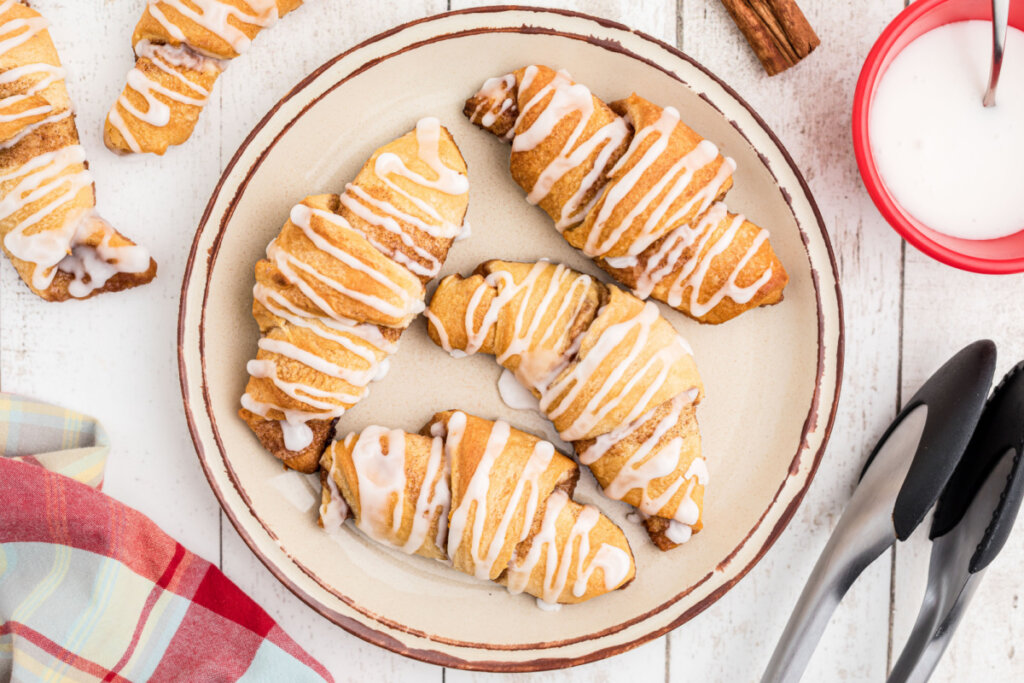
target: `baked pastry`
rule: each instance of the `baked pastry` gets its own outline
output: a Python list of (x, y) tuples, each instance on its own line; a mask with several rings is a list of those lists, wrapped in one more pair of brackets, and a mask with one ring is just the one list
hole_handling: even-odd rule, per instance
[(365, 396), (369, 382), (382, 377), (401, 333), (424, 308), (425, 284), (437, 274), (462, 226), (469, 201), (465, 162), (449, 132), (433, 117), (418, 121), (416, 129), (377, 150), (341, 195), (312, 195), (293, 207), (283, 229), (267, 248), (266, 258), (256, 263), (253, 314), (262, 331), (256, 358), (248, 363), (249, 379), (240, 413), (266, 448), (292, 469), (314, 472), (337, 418)]
[(505, 76), (488, 80), (463, 109), (471, 122), (511, 142), (510, 170), (514, 179), (527, 193), (527, 200), (547, 212), (564, 238), (641, 298), (652, 297), (704, 323), (722, 323), (751, 308), (780, 302), (788, 276), (769, 243), (767, 231), (726, 209), (721, 200), (732, 185), (733, 160), (721, 155), (717, 147), (685, 125), (674, 107), (662, 108), (634, 94), (608, 106), (566, 73), (541, 66), (528, 66)]
[(147, 250), (123, 236), (95, 212), (95, 188), (80, 141), (59, 57), (47, 29), (48, 22), (34, 10), (15, 0), (0, 1), (0, 227), (3, 249), (31, 290), (49, 302), (88, 297), (105, 292), (117, 291), (148, 283), (156, 276), (156, 265)]
[(374, 426), (333, 443), (323, 454), (321, 524), (330, 530), (345, 520), (341, 512), (350, 510), (357, 528), (373, 539), (406, 552), (447, 562), (461, 572), (505, 585), (513, 593), (525, 592), (549, 603), (579, 603), (627, 585), (636, 574), (633, 555), (623, 532), (595, 507), (577, 503), (571, 498), (579, 473), (577, 465), (548, 442), (509, 426), (456, 411), (436, 414), (419, 435)]
[(117, 153), (151, 152), (162, 155), (170, 145), (182, 144), (189, 138), (221, 72), (229, 61), (246, 51), (259, 32), (302, 4), (302, 0), (148, 0), (146, 8), (134, 31), (132, 43), (136, 58), (135, 67), (128, 73), (126, 86), (108, 114), (104, 129), (106, 147)]
[(489, 261), (480, 265), (472, 276), (450, 275), (441, 281), (426, 313), (430, 338), (451, 354), (465, 355), (481, 352), (490, 354), (538, 399), (538, 409), (552, 421), (561, 438), (572, 443), (581, 462), (589, 467), (608, 496), (629, 503), (640, 511), (653, 541), (662, 549), (674, 547), (702, 528), (701, 511), (706, 474), (695, 410), (704, 390), (688, 344), (660, 314), (656, 305), (559, 264)]

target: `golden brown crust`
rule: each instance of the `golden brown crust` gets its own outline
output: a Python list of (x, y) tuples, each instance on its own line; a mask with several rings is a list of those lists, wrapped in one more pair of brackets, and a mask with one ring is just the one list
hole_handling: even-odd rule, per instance
[[(666, 234), (680, 223), (688, 224), (697, 219), (704, 204), (695, 200), (705, 187), (710, 186), (726, 161), (720, 153), (715, 152), (713, 158), (694, 172), (690, 180), (674, 199), (668, 199), (673, 186), (669, 182), (657, 190), (665, 177), (678, 177), (687, 172), (677, 166), (681, 159), (693, 152), (704, 139), (680, 121), (674, 125), (666, 141), (661, 133), (653, 132), (664, 110), (633, 93), (629, 98), (612, 103), (609, 108), (630, 121), (638, 144), (634, 143), (605, 186), (604, 191), (581, 224), (564, 232), (563, 236), (572, 246), (586, 251), (588, 244), (602, 245), (601, 255), (607, 258), (625, 256), (638, 239), (653, 240)], [(642, 159), (652, 154), (651, 148), (658, 143), (666, 146), (633, 183), (630, 177)], [(707, 202), (723, 197), (732, 185), (731, 173)], [(610, 196), (620, 191), (613, 208), (604, 215)], [(661, 221), (651, 220), (657, 211), (664, 211)], [(674, 223), (663, 219), (667, 216), (679, 216)], [(633, 218), (628, 225), (622, 225), (628, 216)], [(644, 234), (651, 223), (655, 224), (654, 229)], [(688, 205), (692, 205), (687, 212), (682, 212)]]
[[(630, 545), (622, 530), (608, 517), (601, 513), (596, 524), (587, 534), (589, 551), (583, 561), (583, 567), (595, 561), (602, 546), (609, 546), (622, 550), (630, 557), (630, 565), (625, 577), (616, 584), (616, 590), (620, 590), (631, 584), (637, 573)], [(563, 588), (557, 598), (557, 602), (563, 604), (577, 604), (607, 592), (603, 567), (597, 566), (587, 579), (583, 592), (577, 596), (574, 585), (578, 575), (577, 566), (574, 562), (569, 568)], [(580, 542), (573, 548), (568, 547), (573, 541), (573, 526), (578, 524), (586, 506), (569, 499), (559, 512), (556, 523), (557, 534), (555, 543), (559, 557), (568, 552), (578, 553), (583, 546)], [(540, 550), (539, 557), (534, 565), (524, 592), (543, 598), (545, 584), (549, 579), (545, 572), (552, 545), (547, 545)], [(540, 535), (538, 526), (525, 540), (518, 544), (508, 572), (501, 577), (500, 582), (507, 584), (510, 572), (522, 566)]]
[[(143, 40), (176, 45), (187, 44), (198, 53), (221, 59), (231, 59), (240, 55), (228, 41), (181, 12), (172, 4), (163, 1), (148, 4), (133, 33), (132, 44), (136, 45)], [(229, 16), (228, 22), (251, 40), (264, 28), (257, 23), (249, 23), (241, 19), (246, 15), (257, 16), (258, 12), (248, 3), (243, 0), (217, 0), (216, 4), (235, 8), (241, 11)], [(278, 16), (282, 16), (302, 5), (302, 0), (276, 0)], [(172, 33), (163, 22), (154, 16), (152, 4), (157, 11), (177, 28), (176, 32)], [(185, 40), (178, 39), (177, 31), (185, 35)]]
[[(722, 297), (709, 311), (694, 310), (691, 303), (693, 286), (680, 279), (680, 273), (694, 271), (693, 264), (705, 258), (715, 244), (718, 237), (727, 231), (737, 215), (725, 212), (721, 221), (707, 227), (680, 254), (674, 265), (666, 268), (664, 258), (659, 256), (674, 236), (668, 235), (641, 252), (634, 266), (616, 268), (603, 258), (594, 259), (596, 264), (626, 286), (635, 288), (643, 281), (645, 272), (657, 270), (662, 273), (661, 278), (652, 288), (651, 296), (670, 305), (701, 323), (718, 324), (725, 322), (753, 308), (782, 302), (784, 289), (788, 282), (788, 274), (766, 238), (741, 270), (736, 270), (763, 229), (744, 218), (736, 234), (722, 252), (714, 256), (705, 278), (698, 283), (700, 290), (697, 300), (698, 305), (707, 304), (735, 276), (735, 286), (740, 288), (751, 287), (768, 272), (768, 277), (747, 302), (739, 303), (729, 296)], [(710, 230), (708, 240), (703, 239)]]
[(251, 428), (264, 448), (281, 460), (286, 467), (305, 473), (311, 473), (317, 470), (321, 453), (333, 437), (337, 420), (312, 420), (306, 423), (313, 430), (313, 438), (311, 444), (298, 452), (290, 451), (285, 447), (282, 429), (279, 421), (266, 419), (243, 408), (237, 413)]
[[(558, 413), (552, 422), (562, 435), (578, 420), (594, 397), (600, 394), (617, 398), (615, 406), (589, 427), (578, 439), (592, 438), (609, 432), (630, 420), (627, 416), (643, 414), (662, 403), (691, 390), (696, 390), (699, 398), (703, 389), (694, 359), (687, 351), (672, 359), (661, 384), (656, 383), (664, 369), (654, 360), (679, 344), (679, 335), (667, 320), (658, 314), (649, 326), (630, 324), (641, 316), (645, 308), (644, 302), (616, 287), (608, 287), (609, 298), (582, 337), (579, 351), (573, 361), (556, 380), (573, 375), (577, 366), (586, 362), (590, 353), (606, 342), (603, 335), (612, 328), (628, 325), (627, 331), (615, 344), (611, 357), (620, 359), (633, 355), (625, 370), (616, 362), (601, 362), (587, 375), (582, 390), (574, 385), (565, 392), (574, 391), (574, 398), (568, 399), (558, 396), (545, 407), (547, 414)], [(652, 385), (659, 386), (654, 392), (649, 391)], [(571, 401), (568, 406), (562, 406), (563, 400)]]
[(519, 112), (518, 101), (518, 82), (515, 74), (509, 74), (503, 77), (489, 79), (480, 91), (466, 101), (463, 111), (464, 115), (475, 125), (491, 132), (499, 137), (508, 137), (512, 135)]
[[(336, 314), (348, 319), (388, 327), (405, 328), (416, 315), (409, 302), (421, 300), (425, 293), (422, 283), (404, 267), (380, 251), (347, 222), (336, 218), (339, 211), (339, 195), (317, 195), (305, 198), (298, 206), (310, 209), (298, 225), (289, 218), (273, 242), (274, 248), (288, 252), (291, 275), (282, 274), (272, 260), (263, 260), (257, 268), (257, 279), (264, 282), (266, 277), (286, 284), (279, 289), (291, 302), (304, 310), (317, 311), (325, 301)], [(336, 256), (340, 251), (359, 262), (357, 266)], [(367, 269), (380, 275), (386, 282), (367, 276)], [(305, 293), (315, 292), (315, 300)]]
[(102, 287), (93, 290), (87, 295), (83, 297), (75, 297), (67, 290), (73, 279), (72, 275), (64, 271), (59, 270), (55, 276), (49, 288), (39, 293), (41, 297), (48, 301), (55, 302), (62, 302), (70, 300), (82, 300), (106, 293), (119, 292), (149, 283), (156, 277), (157, 265), (154, 260), (150, 258), (150, 266), (144, 273), (118, 273), (109, 278)]
[(651, 517), (644, 520), (643, 523), (651, 541), (662, 551), (666, 551), (674, 549), (679, 545), (670, 540), (667, 535), (670, 523), (669, 520), (659, 517)]
[[(541, 439), (533, 435), (513, 428), (509, 430), (509, 436), (489, 473), (486, 502), (487, 515), (483, 533), (477, 540), (479, 548), (488, 548), (496, 535), (501, 514), (508, 506), (514, 489)], [(464, 413), (466, 417), (464, 430), (457, 441), (450, 438), (446, 441), (446, 450), (451, 470), (452, 511), (457, 509), (465, 497), (470, 484), (485, 455), (495, 422)], [(533, 524), (526, 516), (528, 495), (523, 495), (511, 516), (502, 546), (491, 569), (489, 578), (496, 579), (507, 565), (524, 530)], [(538, 500), (546, 500), (559, 484), (565, 486), (567, 481), (578, 477), (578, 467), (571, 459), (556, 452), (538, 480)], [(468, 515), (462, 543), (458, 543), (458, 552), (451, 558), (454, 568), (473, 575), (476, 564), (470, 555), (475, 517), (482, 512), (474, 507)], [(441, 422), (447, 425), (455, 411), (436, 414), (429, 423)]]
[[(573, 206), (586, 207), (602, 190), (608, 178), (608, 173), (628, 147), (629, 137), (624, 135), (618, 144), (613, 140), (598, 144), (582, 161), (559, 178), (537, 205), (557, 223), (572, 214)], [(533, 189), (541, 173), (560, 153), (569, 137), (580, 122), (581, 114), (575, 111), (559, 121), (551, 135), (530, 150), (517, 151), (514, 146), (510, 161), (510, 171), (517, 183), (528, 193)], [(532, 125), (551, 101), (553, 94), (548, 94), (534, 106), (526, 110), (526, 105), (546, 86), (559, 75), (557, 71), (540, 65), (526, 88), (521, 87), (526, 69), (516, 70), (518, 110), (523, 113), (516, 121), (516, 135), (521, 134)], [(573, 149), (578, 148), (608, 125), (621, 120), (602, 100), (592, 96), (593, 110)], [(580, 187), (599, 165), (598, 174), (590, 188), (577, 197)], [(581, 214), (577, 220), (568, 222), (565, 227), (570, 228), (584, 218)], [(606, 154), (606, 145), (616, 145), (611, 154)]]
[[(336, 212), (387, 257), (406, 267), (425, 284), (434, 277), (434, 268), (444, 261), (454, 241), (454, 236), (433, 235), (422, 229), (422, 223), (438, 229), (436, 218), (401, 193), (406, 192), (428, 201), (451, 225), (462, 226), (468, 207), (465, 197), (428, 189), (398, 174), (386, 174), (386, 181), (375, 172), (381, 155), (398, 155), (411, 171), (433, 181), (438, 175), (418, 156), (417, 141), (414, 134), (407, 134), (376, 150), (363, 166), (352, 185), (342, 197)], [(462, 174), (467, 174), (466, 162), (449, 131), (443, 125), (440, 129), (439, 159), (445, 166)], [(397, 235), (392, 225), (385, 225), (377, 217), (372, 221), (365, 219), (367, 210), (379, 214), (380, 203), (391, 204), (414, 221), (392, 217), (403, 235)]]
[[(700, 432), (696, 417), (696, 407), (694, 403), (676, 399), (667, 401), (657, 406), (643, 417), (624, 437), (611, 443), (589, 467), (602, 489), (609, 489), (626, 467), (634, 470), (641, 469), (668, 449), (678, 454), (678, 461), (670, 473), (653, 479), (642, 488), (628, 488), (619, 499), (637, 508), (644, 507), (645, 500), (660, 500), (674, 486), (676, 491), (655, 511), (662, 518), (672, 519), (685, 501), (693, 501), (699, 514), (702, 509), (704, 486), (697, 477), (691, 484), (687, 475), (694, 461), (702, 457)], [(595, 438), (572, 442), (577, 455), (585, 461), (588, 449), (602, 446)], [(702, 528), (702, 522), (699, 515), (690, 528), (695, 532)]]
[[(398, 501), (394, 495), (387, 502), (387, 509), (367, 510), (368, 516), (364, 519), (358, 471), (352, 455), (360, 435), (349, 434), (345, 439), (333, 442), (324, 452), (320, 462), (324, 476), (332, 476), (359, 528), (370, 528), (375, 536), (394, 546), (403, 547), (409, 540), (412, 534), (422, 488), (427, 485), (428, 492), (437, 490), (439, 480), (446, 476), (445, 468), (438, 468), (428, 482), (429, 460), (440, 447), (432, 437), (390, 430), (390, 433), (381, 433), (376, 444), (384, 458), (395, 457), (390, 451), (390, 435), (394, 435), (401, 440), (404, 482), (401, 513), (395, 511)], [(447, 552), (437, 544), (439, 525), (447, 524), (447, 518), (442, 516), (443, 506), (439, 504), (428, 510), (431, 517), (422, 542), (417, 548), (410, 549), (411, 553), (432, 559), (444, 560)], [(401, 523), (395, 529), (393, 521), (397, 513), (401, 518)], [(447, 485), (440, 481), (442, 490)]]
[[(138, 56), (135, 69), (146, 79), (160, 86), (147, 94), (168, 108), (170, 112), (166, 125), (154, 125), (136, 116), (125, 106), (125, 102), (137, 111), (148, 112), (150, 106), (145, 96), (127, 83), (113, 107), (117, 113), (114, 118), (124, 121), (123, 126), (114, 125), (109, 115), (104, 125), (104, 142), (110, 150), (120, 154), (125, 154), (137, 151), (163, 155), (169, 146), (182, 144), (191, 136), (207, 98), (221, 72), (221, 67), (215, 63), (207, 62), (191, 66), (171, 63), (167, 58)], [(161, 88), (176, 93), (179, 97), (168, 96)], [(162, 60), (162, 68), (155, 63)], [(126, 139), (126, 134), (131, 136), (131, 140)], [(179, 75), (174, 76), (168, 70)]]
[[(469, 278), (454, 274), (442, 279), (429, 305), (434, 318), (428, 326), (428, 333), (434, 342), (440, 344), (440, 333), (433, 322), (438, 320), (444, 328), (450, 348), (465, 350), (469, 344), (469, 334), (465, 322), (470, 306), (474, 304), (473, 331), (483, 330), (485, 319), (499, 295), (510, 287), (519, 287), (530, 278), (536, 285), (523, 289), (505, 303), (502, 310), (482, 338), (479, 352), (506, 356), (502, 364), (535, 392), (566, 359), (566, 355), (589, 326), (608, 297), (607, 287), (591, 278), (551, 264), (534, 273), (536, 264), (492, 260), (480, 264)], [(505, 354), (513, 343), (529, 351), (528, 357), (515, 352)], [(544, 301), (560, 303), (558, 307), (539, 308)], [(517, 339), (525, 329), (530, 331), (529, 339)]]

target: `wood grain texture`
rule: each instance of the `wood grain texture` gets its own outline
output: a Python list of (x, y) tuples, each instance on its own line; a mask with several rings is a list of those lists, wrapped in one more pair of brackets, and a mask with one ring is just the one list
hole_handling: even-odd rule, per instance
[[(221, 170), (258, 119), (305, 74), (342, 50), (396, 24), (449, 9), (489, 3), (459, 0), (314, 0), (259, 37), (250, 53), (232, 62), (190, 142), (164, 156), (117, 158), (103, 147), (99, 127), (132, 62), (129, 37), (144, 0), (35, 0), (33, 4), (56, 24), (51, 31), (69, 71), (68, 80), (104, 216), (149, 247), (161, 266), (157, 280), (147, 287), (94, 300), (57, 305), (41, 301), (25, 288), (9, 265), (0, 265), (0, 386), (89, 412), (103, 421), (114, 443), (105, 491), (140, 509), (197, 553), (218, 563), (341, 681), (487, 681), (510, 678), (452, 671), (414, 662), (361, 642), (316, 615), (266, 572), (223, 517), (195, 459), (181, 410), (174, 345), (179, 288), (193, 232)], [(788, 72), (769, 80), (720, 3), (707, 0), (534, 0), (534, 4), (576, 9), (617, 20), (683, 48), (730, 84), (761, 113), (804, 171), (833, 240), (844, 292), (847, 350), (842, 401), (831, 443), (816, 479), (788, 531), (747, 578), (706, 613), (669, 635), (621, 656), (563, 672), (518, 676), (517, 681), (741, 681), (758, 679), (813, 562), (839, 516), (869, 448), (905, 398), (954, 350), (977, 337), (990, 336), (1001, 346), (1000, 373), (1024, 356), (1024, 277), (984, 277), (953, 271), (905, 248), (876, 212), (856, 174), (849, 133), (849, 105), (860, 64), (877, 34), (904, 4), (899, 0), (801, 3), (823, 46)], [(805, 680), (883, 680), (891, 644), (897, 654), (918, 609), (928, 548), (918, 536), (868, 570), (836, 613)], [(1024, 531), (1018, 529), (989, 571), (934, 680), (1024, 680), (1024, 657), (1013, 644), (1024, 631), (1016, 568), (1024, 561)]]

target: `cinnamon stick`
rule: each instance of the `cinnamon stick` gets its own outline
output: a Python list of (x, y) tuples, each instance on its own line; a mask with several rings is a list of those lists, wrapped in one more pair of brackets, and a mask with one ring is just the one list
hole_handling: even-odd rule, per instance
[(795, 0), (721, 0), (753, 49), (769, 76), (775, 75), (794, 65), (820, 45), (820, 40), (800, 9)]

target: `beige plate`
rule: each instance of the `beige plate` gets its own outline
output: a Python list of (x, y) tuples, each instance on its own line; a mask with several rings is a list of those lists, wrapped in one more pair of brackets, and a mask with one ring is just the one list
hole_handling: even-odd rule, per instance
[[(511, 7), (452, 13), (406, 25), (340, 55), (309, 76), (266, 116), (239, 149), (215, 190), (195, 240), (183, 285), (179, 333), (181, 385), (192, 436), (210, 484), (240, 535), (274, 574), (314, 609), (361, 638), (417, 659), (455, 667), (494, 670), (532, 670), (576, 665), (622, 652), (687, 621), (724, 594), (756, 563), (789, 521), (817, 466), (834, 417), (842, 359), (842, 316), (835, 266), (824, 227), (804, 181), (777, 139), (729, 87), (672, 47), (604, 20), (568, 13)], [(627, 506), (601, 498), (589, 473), (581, 479), (577, 499), (597, 504), (625, 528), (637, 557), (638, 577), (626, 590), (556, 612), (540, 611), (531, 599), (451, 571), (438, 563), (389, 552), (346, 527), (336, 536), (325, 535), (315, 524), (314, 498), (303, 476), (285, 473), (235, 414), (259, 333), (250, 315), (253, 267), (295, 203), (308, 194), (340, 191), (374, 149), (412, 128), (419, 117), (435, 115), (451, 130), (470, 166), (472, 238), (455, 245), (443, 274), (468, 271), (487, 258), (535, 260), (544, 256), (605, 279), (590, 261), (564, 243), (542, 211), (528, 205), (507, 172), (508, 146), (470, 125), (461, 114), (463, 101), (484, 81), (532, 61), (565, 68), (607, 101), (636, 92), (683, 111), (685, 121), (736, 159), (739, 168), (729, 203), (771, 229), (773, 243), (791, 276), (784, 303), (747, 314), (722, 326), (701, 326), (664, 307), (663, 312), (693, 345), (708, 393), (698, 412), (710, 471), (704, 531), (683, 547), (664, 554), (653, 548), (640, 527), (626, 520)], [(438, 409), (461, 408), (552, 437), (551, 427), (537, 415), (505, 408), (496, 392), (497, 365), (487, 356), (453, 360), (429, 342), (421, 318), (404, 336), (389, 373), (339, 424), (341, 434), (375, 423), (415, 431)]]

